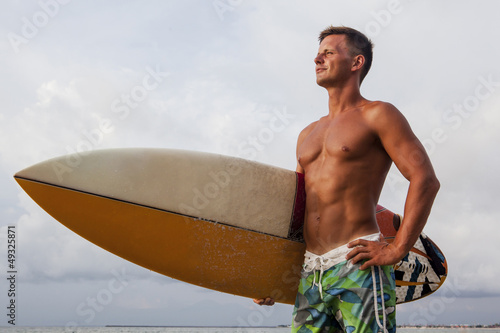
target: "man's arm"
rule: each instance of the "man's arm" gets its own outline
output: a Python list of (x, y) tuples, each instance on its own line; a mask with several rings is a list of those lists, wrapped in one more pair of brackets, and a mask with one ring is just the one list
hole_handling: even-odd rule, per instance
[(298, 137), (296, 147), (296, 157), (297, 163), (296, 172), (304, 174), (305, 173), (303, 168), (301, 164), (300, 163), (300, 158), (299, 151), (300, 147), (304, 141), (314, 128), (317, 125), (318, 121), (316, 121), (310, 124), (302, 130)]
[(425, 225), (435, 198), (440, 186), (429, 158), (423, 146), (414, 134), (404, 116), (392, 105), (385, 103), (378, 103), (367, 117), (368, 122), (378, 136), (385, 150), (403, 175), (410, 183), (405, 204), (403, 222), (392, 244), (363, 241), (356, 241), (349, 243), (350, 248), (361, 244), (363, 247), (356, 247), (348, 254), (347, 259), (353, 259), (354, 263), (363, 260), (368, 259), (360, 268), (365, 269), (371, 266), (380, 265), (391, 265), (400, 261), (410, 250), (417, 240)]

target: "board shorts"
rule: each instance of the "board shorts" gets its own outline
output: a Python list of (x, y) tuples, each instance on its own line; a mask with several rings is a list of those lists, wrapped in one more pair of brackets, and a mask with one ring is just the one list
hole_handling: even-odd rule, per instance
[[(351, 333), (366, 332), (370, 333), (379, 331), (392, 333), (396, 332), (396, 316), (395, 307), (396, 303), (394, 270), (392, 266), (378, 266), (363, 270), (358, 270), (362, 263), (352, 264), (351, 260), (345, 260), (346, 254), (351, 251), (346, 244), (320, 256), (306, 250), (304, 263), (293, 313), (292, 332), (302, 333), (311, 332), (344, 332)], [(367, 240), (379, 240), (380, 233), (362, 237)]]

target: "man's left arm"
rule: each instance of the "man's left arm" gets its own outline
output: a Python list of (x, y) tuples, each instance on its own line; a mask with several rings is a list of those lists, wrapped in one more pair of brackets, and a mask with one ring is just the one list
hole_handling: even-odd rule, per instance
[(392, 265), (400, 261), (410, 250), (417, 240), (425, 225), (435, 198), (440, 186), (429, 158), (423, 146), (414, 134), (404, 116), (392, 105), (385, 103), (381, 103), (369, 115), (368, 122), (378, 136), (384, 148), (402, 174), (410, 183), (405, 204), (403, 221), (394, 241), (390, 244), (360, 240), (349, 243), (349, 247), (356, 247), (348, 254), (347, 259), (353, 259), (354, 263), (363, 260), (367, 260), (360, 268), (365, 269), (371, 266), (382, 265)]

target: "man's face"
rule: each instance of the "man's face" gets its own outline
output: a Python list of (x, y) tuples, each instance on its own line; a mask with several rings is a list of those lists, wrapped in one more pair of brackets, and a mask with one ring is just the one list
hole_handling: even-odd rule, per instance
[(350, 54), (346, 44), (345, 37), (344, 35), (330, 35), (324, 38), (319, 47), (318, 53), (314, 61), (316, 65), (316, 76), (317, 84), (326, 88), (344, 80), (349, 77), (353, 58)]

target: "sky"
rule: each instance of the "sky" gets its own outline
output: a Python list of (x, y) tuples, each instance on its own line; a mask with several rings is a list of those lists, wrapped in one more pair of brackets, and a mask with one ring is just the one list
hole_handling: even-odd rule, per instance
[[(0, 325), (9, 326), (9, 301), (16, 300), (15, 323), (21, 326), (160, 325), (219, 325), (250, 326), (290, 324), (292, 306), (256, 307), (251, 300), (189, 285), (136, 266), (86, 241), (54, 220), (26, 195), (12, 177), (19, 170), (49, 158), (87, 150), (128, 147), (150, 147), (184, 149), (241, 157), (293, 170), (295, 166), (295, 142), (302, 128), (328, 113), (326, 91), (316, 85), (313, 60), (318, 50), (318, 32), (330, 25), (346, 25), (364, 32), (375, 44), (373, 65), (361, 88), (364, 98), (390, 102), (404, 114), (429, 154), (442, 186), (424, 231), (437, 243), (448, 259), (449, 277), (441, 289), (427, 298), (397, 307), (398, 324), (492, 324), (500, 321), (499, 258), (500, 208), (498, 204), (500, 121), (500, 38), (499, 1), (431, 0), (393, 0), (321, 1), (275, 0), (91, 1), (50, 0), (28, 1), (5, 0), (0, 11), (0, 270), (0, 306), (4, 312)], [(379, 204), (402, 214), (408, 183), (395, 168), (391, 168)], [(251, 138), (258, 136), (277, 112), (288, 114), (286, 127), (258, 146), (251, 146)], [(10, 286), (7, 257), (9, 227), (16, 232), (16, 296), (7, 297)]]

